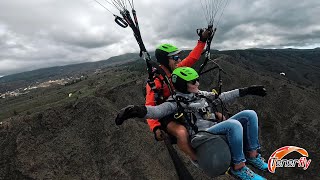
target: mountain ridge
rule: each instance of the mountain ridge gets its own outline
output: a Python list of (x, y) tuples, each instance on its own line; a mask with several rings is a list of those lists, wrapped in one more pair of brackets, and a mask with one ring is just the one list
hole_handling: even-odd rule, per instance
[[(165, 180), (178, 179), (170, 158), (162, 142), (156, 142), (146, 123), (143, 119), (130, 119), (121, 126), (114, 125), (114, 119), (119, 109), (131, 104), (139, 105), (144, 104), (144, 81), (147, 77), (145, 61), (137, 60), (120, 65), (107, 67), (99, 73), (90, 74), (87, 79), (67, 86), (54, 86), (43, 89), (38, 89), (22, 96), (5, 99), (0, 99), (0, 122), (0, 168), (0, 179), (158, 179)], [(305, 170), (298, 168), (277, 168), (275, 174), (255, 171), (269, 179), (318, 179), (319, 159), (318, 142), (320, 142), (319, 102), (320, 96), (318, 85), (320, 77), (317, 67), (317, 62), (318, 53), (302, 51), (299, 55), (269, 51), (244, 50), (240, 51), (215, 52), (212, 56), (227, 73), (222, 75), (223, 85), (221, 90), (225, 91), (257, 84), (265, 85), (268, 94), (264, 97), (247, 96), (239, 99), (233, 104), (228, 107), (230, 113), (235, 113), (245, 109), (251, 109), (257, 112), (259, 119), (259, 135), (262, 155), (267, 159), (278, 148), (289, 145), (301, 147), (307, 150), (312, 161), (309, 169)], [(217, 71), (210, 71), (200, 77), (200, 90), (210, 90), (217, 87)], [(195, 179), (212, 180), (192, 165), (188, 159), (178, 150), (188, 169)], [(292, 159), (299, 159), (299, 154), (292, 153), (285, 158)], [(222, 180), (231, 179), (227, 174), (213, 179)], [(278, 70), (291, 71), (285, 76), (280, 75)], [(203, 61), (203, 57), (193, 68), (198, 69)], [(189, 52), (183, 52), (182, 57), (186, 56)], [(209, 63), (206, 68), (210, 68), (213, 64)], [(305, 76), (306, 71), (310, 75)]]

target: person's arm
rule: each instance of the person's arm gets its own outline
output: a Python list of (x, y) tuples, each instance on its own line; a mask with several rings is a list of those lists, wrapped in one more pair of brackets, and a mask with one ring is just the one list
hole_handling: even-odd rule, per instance
[(236, 98), (241, 97), (248, 95), (266, 96), (266, 90), (264, 86), (254, 85), (252, 86), (243, 88), (235, 89), (230, 91), (224, 92), (219, 95), (219, 100), (215, 100), (216, 98), (215, 94), (211, 92), (201, 91), (199, 91), (199, 94), (203, 95), (209, 98), (219, 104), (219, 102), (220, 100), (225, 103), (230, 103), (234, 102)]
[(177, 106), (176, 102), (166, 102), (156, 106), (145, 106), (129, 105), (126, 107), (121, 109), (118, 114), (115, 120), (116, 125), (120, 125), (126, 120), (132, 118), (137, 118), (135, 117), (142, 118), (149, 118), (158, 119), (164, 117), (173, 113), (177, 111)]
[(201, 91), (198, 92), (198, 94), (204, 96), (213, 101), (213, 103), (217, 105), (221, 103), (221, 101), (225, 103), (230, 103), (234, 101), (238, 96), (239, 98), (239, 89), (234, 89), (236, 90), (233, 90), (221, 93), (218, 97), (217, 94), (213, 92)]
[(146, 113), (145, 118), (161, 119), (162, 118), (171, 114), (175, 113), (177, 110), (178, 109), (177, 106), (176, 102), (165, 102), (161, 104), (156, 106), (146, 106), (147, 111), (147, 115)]
[(202, 30), (200, 34), (198, 34), (200, 37), (196, 46), (189, 54), (187, 57), (178, 64), (176, 65), (179, 67), (192, 67), (200, 58), (204, 48), (206, 44), (207, 38), (209, 38), (210, 37), (212, 33), (212, 29), (205, 29), (203, 32)]
[(190, 67), (192, 66), (200, 59), (201, 55), (202, 52), (206, 44), (206, 43), (199, 40), (198, 41), (196, 47), (192, 50), (186, 58), (176, 65), (179, 67)]
[(235, 89), (233, 90), (221, 93), (219, 96), (219, 99), (224, 103), (233, 103), (236, 99), (236, 98), (240, 97), (239, 93), (239, 89)]

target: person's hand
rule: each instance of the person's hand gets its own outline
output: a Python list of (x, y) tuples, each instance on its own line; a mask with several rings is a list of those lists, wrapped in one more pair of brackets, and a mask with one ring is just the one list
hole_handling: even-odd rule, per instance
[(198, 29), (197, 32), (200, 38), (200, 41), (205, 42), (206, 42), (208, 38), (212, 35), (213, 30), (211, 29)]
[(226, 120), (226, 118), (223, 114), (219, 112), (215, 112), (215, 115), (218, 121), (220, 122)]
[(240, 97), (247, 95), (253, 95), (262, 96), (262, 97), (266, 95), (267, 94), (266, 91), (265, 87), (261, 85), (254, 85), (252, 86), (239, 89), (239, 93)]
[(161, 130), (159, 127), (155, 132), (155, 137), (157, 141), (163, 141), (164, 140), (164, 136), (163, 138)]
[(212, 33), (212, 29), (204, 29), (206, 30), (202, 33), (202, 37), (207, 40), (211, 35)]
[(139, 118), (143, 118), (147, 113), (147, 108), (144, 106), (140, 106), (130, 105), (126, 107), (122, 109), (121, 109), (117, 116), (115, 120), (116, 125), (120, 125), (126, 120), (130, 118), (139, 117)]

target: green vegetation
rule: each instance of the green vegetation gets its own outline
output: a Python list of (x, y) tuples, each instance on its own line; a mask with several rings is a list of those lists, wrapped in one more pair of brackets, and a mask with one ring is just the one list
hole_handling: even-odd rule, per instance
[[(97, 179), (104, 179), (125, 178), (119, 171), (123, 167), (130, 176), (135, 173), (144, 175), (135, 178), (140, 179), (145, 178), (151, 170), (168, 174), (174, 174), (174, 168), (168, 168), (169, 156), (162, 143), (155, 143), (153, 135), (144, 121), (131, 120), (119, 128), (115, 125), (114, 118), (119, 109), (131, 104), (144, 104), (144, 98), (142, 91), (144, 87), (143, 81), (147, 78), (146, 67), (143, 60), (139, 60), (121, 65), (103, 68), (97, 73), (88, 73), (88, 79), (65, 86), (54, 86), (36, 89), (27, 94), (12, 98), (0, 99), (0, 120), (2, 124), (0, 128), (0, 146), (1, 150), (0, 157), (5, 162), (1, 168), (0, 179), (15, 179), (16, 172), (23, 172), (24, 177), (40, 179), (47, 178), (60, 179), (81, 178), (100, 173), (104, 176), (96, 176)], [(268, 94), (264, 97), (249, 97), (239, 98), (235, 103), (228, 107), (230, 113), (234, 113), (244, 109), (253, 109), (259, 114), (259, 128), (263, 154), (270, 154), (283, 145), (294, 145), (305, 148), (314, 157), (320, 157), (316, 137), (320, 137), (320, 124), (318, 118), (320, 109), (319, 102), (320, 97), (319, 88), (319, 65), (306, 58), (304, 54), (309, 54), (309, 51), (277, 50), (260, 50), (250, 50), (214, 52), (213, 57), (218, 59), (219, 64), (228, 74), (222, 74), (223, 86), (223, 91), (255, 84), (265, 84)], [(215, 70), (200, 76), (200, 89), (209, 90), (217, 86), (217, 71)], [(293, 169), (286, 169), (286, 171), (265, 175), (269, 179), (300, 177), (302, 173)], [(314, 163), (303, 176), (306, 179), (314, 179), (317, 175), (319, 164)], [(200, 172), (191, 171), (201, 179), (209, 179)], [(194, 66), (197, 70), (203, 59)], [(279, 74), (280, 70), (286, 73), (285, 77)], [(152, 173), (153, 179), (162, 179), (163, 175), (155, 178)], [(297, 54), (290, 57), (290, 51)], [(205, 68), (213, 67), (212, 63)], [(153, 167), (145, 166), (154, 163)]]
[[(24, 114), (30, 115), (31, 113), (44, 111), (46, 109), (55, 106), (67, 103), (85, 97), (95, 96), (96, 90), (103, 86), (105, 88), (111, 88), (123, 83), (136, 79), (139, 79), (142, 73), (137, 71), (129, 72), (127, 67), (119, 67), (117, 68), (111, 68), (106, 69), (106, 71), (99, 74), (93, 74), (87, 78), (81, 81), (71, 83), (65, 86), (57, 85), (47, 88), (41, 88), (33, 90), (29, 93), (15, 97), (11, 97), (3, 99), (0, 99), (0, 106), (2, 107), (0, 110), (0, 120), (10, 117), (13, 115)], [(71, 97), (69, 97), (69, 93), (73, 93)]]
[(116, 65), (134, 61), (140, 58), (138, 56), (136, 53), (129, 53), (123, 55), (112, 57), (107, 60), (104, 60), (96, 62), (90, 62), (70, 65), (53, 67), (40, 69), (21, 73), (5, 76), (0, 79), (0, 93), (2, 93), (23, 87), (27, 87), (28, 85), (33, 84), (37, 82), (43, 82), (49, 80), (58, 79), (77, 76), (79, 77), (82, 75), (94, 73), (97, 69), (101, 69)]
[[(106, 89), (110, 89), (119, 85), (135, 80), (139, 80), (143, 81), (147, 78), (146, 67), (144, 60), (140, 59), (120, 65), (106, 67), (102, 66), (100, 74), (93, 71), (81, 81), (75, 80), (63, 86), (53, 86), (49, 88), (42, 88), (34, 90), (27, 94), (4, 99), (0, 99), (0, 120), (7, 118), (13, 115), (26, 114), (30, 114), (41, 111), (52, 106), (59, 105), (85, 97), (96, 96), (97, 91), (101, 91)], [(252, 49), (248, 50), (213, 51), (213, 58), (224, 56), (223, 60), (218, 61), (225, 71), (230, 72), (235, 68), (241, 70), (237, 66), (244, 66), (252, 72), (257, 73), (265, 77), (272, 77), (281, 78), (279, 75), (280, 72), (286, 72), (286, 78), (289, 80), (288, 83), (296, 82), (298, 88), (304, 89), (304, 86), (311, 87), (315, 90), (319, 90), (320, 80), (320, 63), (314, 59), (320, 56), (320, 50), (271, 50)], [(65, 67), (60, 67), (43, 69), (32, 72), (23, 73), (7, 77), (14, 83), (20, 82), (22, 77), (26, 78), (28, 77), (35, 81), (42, 78), (44, 74), (48, 75), (60, 68), (65, 69), (71, 69), (78, 72), (75, 74), (81, 74), (82, 63), (78, 65), (72, 65)], [(215, 88), (217, 83), (217, 71), (212, 71), (200, 78), (203, 87), (210, 89)], [(231, 74), (226, 75), (222, 74), (224, 83), (224, 87), (228, 87), (232, 83)], [(120, 61), (122, 57), (129, 58), (133, 56), (132, 54), (109, 58), (114, 62)], [(237, 81), (241, 84), (246, 83), (246, 78), (241, 78)], [(182, 55), (184, 58), (190, 51), (186, 51)], [(201, 62), (199, 62), (195, 65), (196, 69), (200, 66)], [(102, 65), (105, 62), (95, 62)], [(229, 65), (229, 63), (236, 65), (235, 67)], [(97, 65), (92, 65), (92, 67), (97, 68)], [(81, 69), (76, 70), (76, 66)], [(69, 98), (69, 93), (73, 94)], [(14, 78), (16, 75), (18, 78)]]

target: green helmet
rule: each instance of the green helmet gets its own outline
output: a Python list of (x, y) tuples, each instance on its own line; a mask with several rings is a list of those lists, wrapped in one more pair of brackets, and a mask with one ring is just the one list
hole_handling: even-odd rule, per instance
[(187, 90), (187, 84), (188, 82), (196, 79), (200, 77), (199, 76), (198, 74), (193, 68), (189, 67), (179, 67), (174, 70), (172, 74), (172, 81), (173, 85), (177, 91), (184, 93), (189, 93)]
[(157, 47), (155, 52), (155, 56), (158, 62), (162, 65), (163, 65), (170, 70), (168, 57), (175, 55), (181, 52), (177, 47), (170, 44), (162, 44)]

